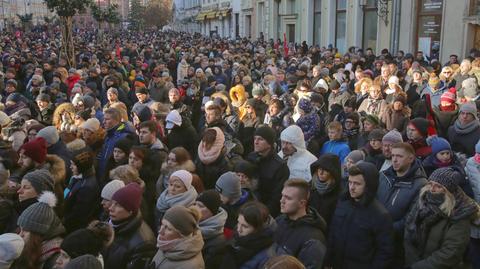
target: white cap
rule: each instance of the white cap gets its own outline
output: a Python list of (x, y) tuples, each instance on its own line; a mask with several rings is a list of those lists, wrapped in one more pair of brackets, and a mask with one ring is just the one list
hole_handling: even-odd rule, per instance
[(166, 121), (166, 127), (167, 129), (171, 129), (175, 126), (173, 125), (181, 126), (182, 124), (182, 119), (178, 111), (176, 110), (172, 110), (167, 114)]

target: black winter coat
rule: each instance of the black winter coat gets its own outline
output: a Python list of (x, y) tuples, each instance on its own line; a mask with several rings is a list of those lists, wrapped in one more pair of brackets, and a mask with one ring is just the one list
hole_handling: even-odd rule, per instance
[(301, 261), (307, 269), (320, 269), (322, 268), (326, 252), (326, 239), (325, 235), (326, 227), (326, 223), (314, 208), (309, 208), (306, 215), (296, 220), (290, 220), (286, 215), (282, 215), (276, 218), (277, 226), (274, 235), (275, 249), (276, 255), (290, 255), (295, 257)]
[(250, 153), (247, 159), (251, 162), (257, 165), (258, 181), (257, 198), (269, 208), (270, 215), (274, 217), (279, 216), (280, 208), (281, 190), (282, 191), (284, 182), (288, 179), (290, 174), (289, 169), (285, 161), (272, 151), (268, 156), (262, 157), (255, 152)]
[(391, 218), (387, 210), (375, 199), (366, 205), (347, 199), (342, 199), (337, 205), (331, 224), (329, 232), (328, 245), (328, 265), (332, 266), (336, 269), (347, 269), (351, 268), (360, 269), (374, 269), (389, 268), (392, 261), (394, 249), (393, 240), (393, 227)]
[(156, 240), (152, 231), (146, 223), (141, 218), (140, 213), (124, 222), (114, 226), (115, 236), (113, 243), (103, 253), (105, 264), (104, 269), (131, 269), (144, 268), (148, 264), (155, 254), (156, 250)]
[(213, 189), (218, 178), (227, 171), (231, 171), (232, 169), (230, 162), (227, 159), (224, 154), (220, 154), (219, 158), (212, 163), (207, 165), (201, 162), (201, 161), (198, 157), (195, 163), (196, 167), (196, 173), (200, 178), (206, 190), (209, 189)]
[[(341, 187), (340, 180), (337, 180), (338, 184), (335, 185), (334, 189), (327, 193), (321, 194), (312, 186), (311, 192), (310, 193), (309, 206), (313, 207), (327, 223), (327, 227), (330, 227), (330, 223), (337, 204), (338, 199), (341, 192)], [(313, 181), (312, 184), (313, 185)]]
[(169, 149), (172, 149), (180, 146), (185, 148), (189, 152), (191, 156), (196, 156), (197, 152), (197, 148), (199, 140), (199, 138), (195, 129), (191, 124), (182, 124), (182, 126), (176, 126), (171, 130), (167, 136), (167, 145)]

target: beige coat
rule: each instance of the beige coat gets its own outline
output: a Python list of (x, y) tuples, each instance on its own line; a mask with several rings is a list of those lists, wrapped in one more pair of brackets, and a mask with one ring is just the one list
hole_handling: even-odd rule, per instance
[(186, 238), (175, 246), (170, 250), (165, 252), (159, 249), (152, 261), (155, 265), (155, 269), (204, 269), (205, 266), (202, 254), (202, 250), (204, 243), (202, 236), (198, 229), (194, 234)]

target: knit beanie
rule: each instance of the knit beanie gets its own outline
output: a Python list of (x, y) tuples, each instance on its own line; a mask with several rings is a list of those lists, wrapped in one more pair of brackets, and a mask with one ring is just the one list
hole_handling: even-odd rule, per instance
[(261, 84), (255, 83), (253, 85), (252, 91), (252, 95), (253, 97), (258, 96), (263, 96), (265, 95), (265, 91), (264, 90), (260, 85)]
[(384, 135), (384, 131), (381, 129), (377, 128), (375, 129), (374, 129), (369, 133), (368, 138), (369, 142), (371, 140), (375, 140), (382, 141)]
[(35, 101), (41, 101), (50, 102), (50, 96), (48, 94), (44, 93), (40, 93), (36, 98)]
[(94, 132), (98, 131), (100, 127), (100, 123), (98, 119), (94, 118), (90, 118), (83, 122), (80, 127), (83, 129), (90, 130), (88, 131)]
[(171, 174), (170, 178), (175, 177), (177, 177), (183, 183), (187, 190), (190, 189), (192, 182), (192, 180), (193, 178), (191, 173), (185, 170), (177, 170)]
[(478, 119), (477, 112), (477, 108), (475, 104), (476, 103), (471, 102), (467, 102), (467, 103), (462, 104), (459, 111), (460, 113), (463, 112), (472, 114), (475, 118), (477, 121)]
[(426, 137), (428, 134), (428, 129), (429, 123), (427, 119), (423, 118), (417, 118), (410, 120), (410, 121), (408, 125), (412, 126), (424, 137)]
[(436, 136), (432, 136), (428, 138), (427, 139), (427, 144), (429, 144), (430, 145), (432, 150), (432, 154), (435, 155), (440, 152), (446, 150), (452, 151), (451, 150), (451, 146), (447, 140), (441, 137)]
[(317, 160), (310, 165), (310, 172), (313, 176), (317, 171), (320, 168), (329, 172), (333, 178), (337, 181), (340, 180), (341, 176), (341, 164), (340, 160), (338, 156), (334, 154), (327, 153), (322, 155)]
[(5, 233), (0, 236), (0, 268), (10, 268), (11, 263), (13, 263), (21, 254), (23, 250), (25, 244), (22, 238), (18, 234), (12, 233)]
[(241, 185), (240, 180), (237, 175), (233, 172), (229, 171), (221, 175), (218, 179), (215, 186), (216, 191), (226, 197), (231, 201), (237, 201), (241, 196)]
[(52, 176), (50, 172), (46, 169), (38, 169), (24, 175), (22, 179), (29, 181), (32, 186), (36, 192), (39, 196), (42, 192), (47, 191), (54, 191), (54, 181)]
[(461, 177), (461, 175), (458, 171), (451, 167), (443, 167), (437, 169), (430, 175), (429, 180), (440, 184), (448, 190), (449, 192), (453, 194), (457, 190), (457, 186), (459, 182), (459, 177)]
[(196, 200), (203, 203), (209, 210), (213, 215), (216, 215), (222, 203), (221, 200), (219, 193), (214, 190), (207, 190), (199, 194), (199, 195)]
[(140, 87), (135, 89), (135, 94), (149, 94), (149, 92), (147, 88), (145, 87)]
[(353, 163), (357, 163), (357, 162), (365, 160), (365, 153), (361, 150), (353, 150), (347, 155), (346, 159), (348, 159), (352, 161)]
[(125, 183), (123, 181), (119, 180), (113, 180), (109, 182), (103, 187), (103, 188), (101, 192), (101, 197), (106, 200), (112, 200), (113, 195), (119, 190), (124, 187), (125, 187)]
[(121, 150), (128, 155), (129, 154), (131, 149), (133, 145), (133, 143), (131, 139), (125, 137), (121, 139), (116, 142), (114, 148), (117, 148)]
[(61, 244), (61, 249), (67, 253), (70, 257), (72, 259), (82, 255), (89, 254), (96, 256), (99, 254), (103, 247), (103, 243), (101, 239), (92, 231), (88, 229), (85, 228), (74, 231), (66, 237), (65, 237)]
[(304, 111), (305, 113), (309, 113), (311, 112), (313, 108), (310, 100), (306, 98), (301, 98), (298, 103), (298, 107)]
[(55, 207), (57, 200), (54, 193), (46, 191), (39, 197), (37, 202), (31, 205), (26, 209), (22, 213), (19, 217), (17, 221), (17, 225), (26, 231), (33, 232), (48, 238), (50, 236), (55, 233), (59, 234), (64, 232), (65, 230), (60, 220), (57, 216), (53, 209)]
[(182, 234), (182, 235), (187, 236), (191, 234), (198, 229), (198, 222), (200, 218), (200, 213), (196, 208), (181, 206), (177, 205), (170, 208), (165, 212), (164, 219), (170, 222), (174, 228)]
[(455, 88), (452, 88), (442, 94), (440, 99), (442, 103), (443, 102), (448, 102), (450, 104), (454, 104), (456, 101), (456, 93)]
[(115, 192), (111, 200), (115, 201), (119, 204), (126, 210), (133, 213), (134, 215), (139, 211), (142, 197), (142, 188), (136, 183), (131, 183)]
[(73, 156), (72, 161), (74, 162), (78, 169), (79, 173), (83, 174), (89, 170), (93, 167), (94, 159), (93, 152), (88, 148), (84, 148), (73, 152)]
[(462, 83), (462, 85), (463, 93), (465, 97), (474, 98), (478, 96), (478, 84), (476, 79), (474, 78), (466, 78)]
[(268, 144), (270, 144), (272, 147), (275, 143), (276, 139), (276, 134), (275, 132), (271, 127), (267, 126), (260, 126), (262, 127), (258, 127), (255, 131), (255, 136), (259, 136), (266, 140)]
[(95, 256), (88, 254), (86, 255), (80, 256), (73, 259), (69, 261), (67, 265), (66, 264), (65, 269), (103, 269), (103, 267), (101, 263)]
[(235, 164), (233, 172), (246, 174), (245, 175), (250, 179), (251, 179), (255, 176), (256, 170), (255, 171), (255, 166), (249, 162), (244, 160), (240, 160)]
[(23, 154), (27, 156), (37, 163), (42, 164), (46, 161), (47, 152), (46, 143), (45, 139), (41, 137), (38, 137), (24, 144), (20, 147), (19, 152), (23, 152)]
[(37, 137), (42, 137), (50, 145), (56, 144), (59, 140), (59, 135), (57, 129), (53, 126), (47, 126), (39, 131), (36, 136)]
[(402, 134), (395, 129), (393, 129), (383, 136), (382, 141), (382, 143), (389, 143), (393, 144), (396, 143), (403, 142)]
[(374, 115), (371, 114), (367, 114), (364, 119), (366, 121), (370, 122), (372, 124), (377, 126), (380, 125), (380, 121), (378, 117)]

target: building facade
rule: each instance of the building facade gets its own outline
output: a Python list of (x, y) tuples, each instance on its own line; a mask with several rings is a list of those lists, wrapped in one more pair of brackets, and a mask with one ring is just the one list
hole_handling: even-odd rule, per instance
[(173, 21), (172, 25), (174, 30), (179, 31), (191, 33), (201, 33), (201, 24), (197, 22), (197, 17), (200, 12), (201, 6), (201, 0), (176, 0), (174, 3), (174, 12)]
[(230, 38), (234, 37), (234, 22), (232, 19), (232, 1), (228, 0), (201, 0), (200, 4), (201, 8), (196, 18), (201, 27), (201, 33), (205, 35), (212, 36), (217, 36), (221, 37)]
[(53, 15), (48, 9), (44, 1), (42, 0), (0, 0), (0, 29), (4, 29), (5, 26), (11, 25), (19, 22), (17, 15), (33, 14), (32, 19), (32, 23), (35, 25), (44, 22), (44, 17), (52, 17)]

